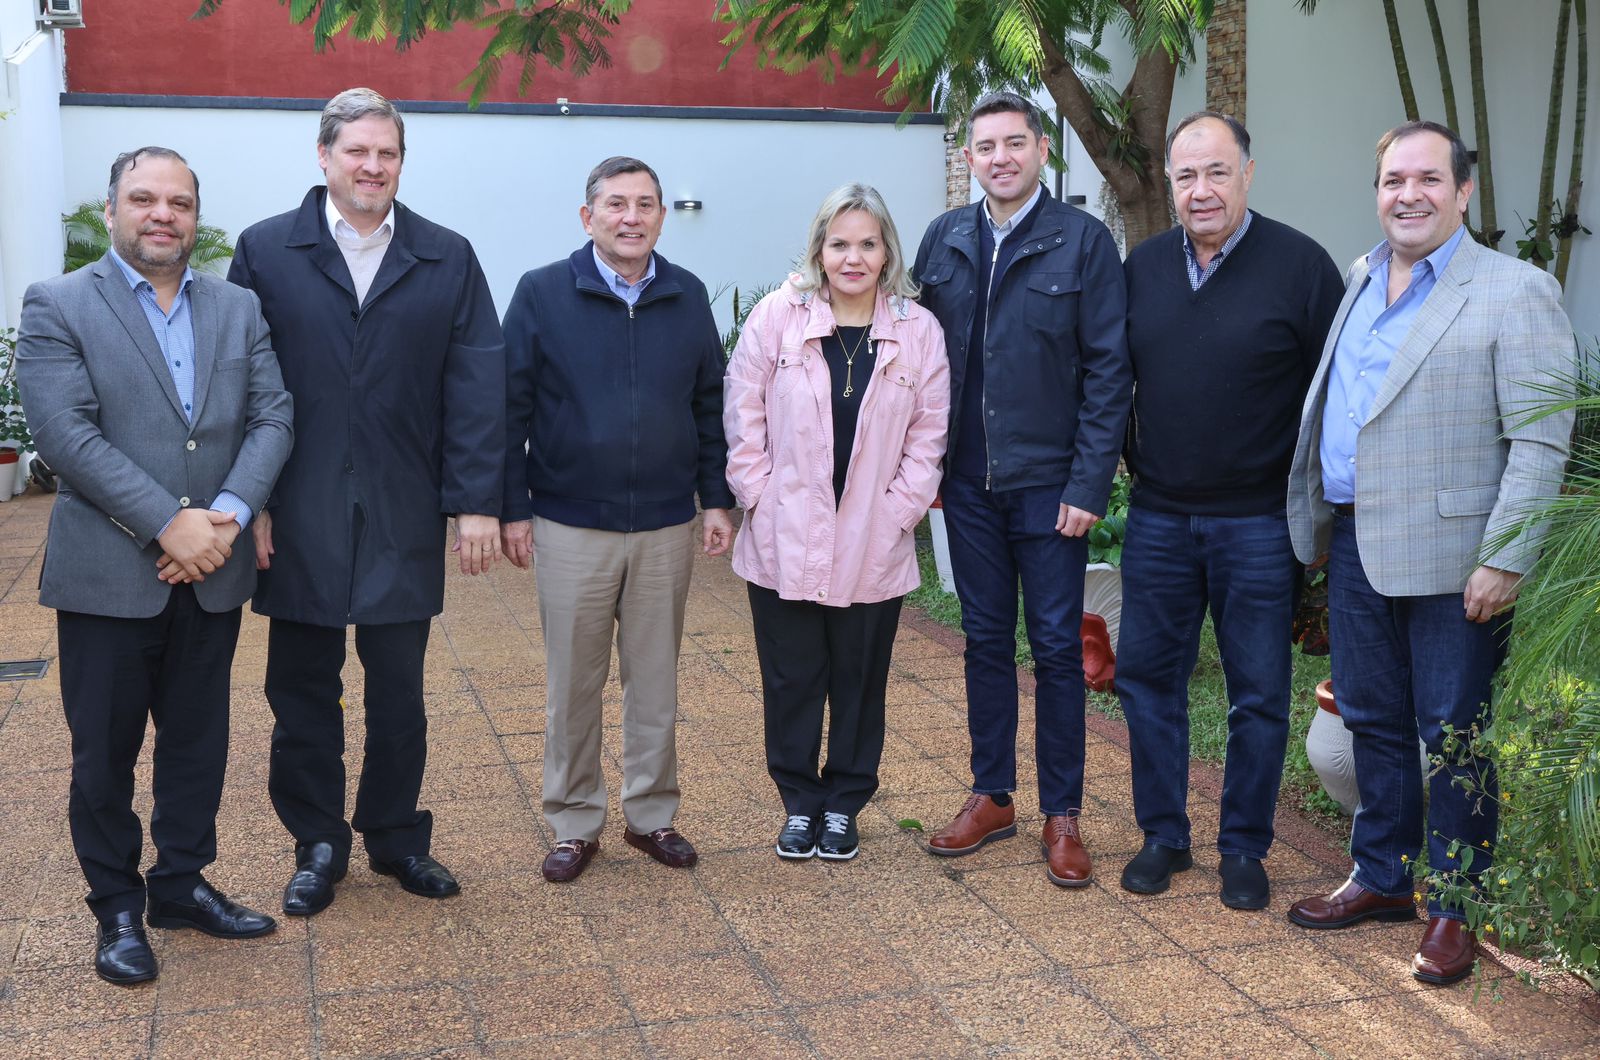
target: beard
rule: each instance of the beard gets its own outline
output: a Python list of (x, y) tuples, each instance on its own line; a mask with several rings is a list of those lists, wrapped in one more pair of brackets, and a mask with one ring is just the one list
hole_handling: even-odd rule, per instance
[(194, 248), (195, 236), (191, 233), (187, 239), (179, 238), (175, 244), (163, 250), (147, 246), (140, 237), (148, 231), (167, 231), (177, 235), (175, 231), (154, 226), (148, 226), (136, 232), (127, 232), (114, 228), (112, 232), (112, 242), (118, 256), (137, 270), (139, 266), (161, 269), (177, 269), (186, 265)]

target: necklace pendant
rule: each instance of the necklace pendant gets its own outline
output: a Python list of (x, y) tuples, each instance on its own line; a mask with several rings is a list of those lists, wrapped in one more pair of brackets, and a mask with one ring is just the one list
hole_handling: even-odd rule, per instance
[(842, 397), (848, 398), (852, 396), (853, 392), (853, 386), (847, 383), (842, 393)]

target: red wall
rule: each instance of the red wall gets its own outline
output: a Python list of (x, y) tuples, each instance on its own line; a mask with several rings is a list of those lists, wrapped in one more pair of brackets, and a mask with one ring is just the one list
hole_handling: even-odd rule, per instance
[[(84, 5), (87, 28), (67, 32), (67, 87), (73, 92), (278, 97), (326, 99), (346, 87), (365, 85), (395, 99), (464, 101), (469, 93), (460, 87), (490, 35), (469, 27), (429, 35), (406, 52), (396, 52), (393, 42), (365, 43), (342, 39), (320, 56), (312, 50), (310, 24), (292, 25), (287, 8), (272, 0), (227, 0), (208, 20), (190, 21), (199, 0), (88, 0)], [(720, 71), (726, 27), (711, 20), (712, 0), (637, 0), (606, 44), (614, 65), (577, 78), (541, 65), (525, 97), (516, 93), (521, 64), (506, 59), (498, 86), (485, 97), (492, 101), (553, 102), (558, 96), (585, 103), (684, 106), (818, 107), (893, 111), (877, 97), (884, 82), (865, 76), (825, 84), (814, 70), (794, 76), (757, 68), (748, 48)]]

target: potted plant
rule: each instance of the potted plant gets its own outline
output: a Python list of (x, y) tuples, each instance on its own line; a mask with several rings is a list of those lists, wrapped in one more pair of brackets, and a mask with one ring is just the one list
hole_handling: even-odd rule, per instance
[(16, 493), (17, 469), (21, 455), (31, 448), (32, 440), (22, 408), (15, 375), (16, 332), (10, 328), (0, 329), (0, 501), (8, 500)]
[(1084, 610), (1087, 615), (1099, 616), (1105, 622), (1111, 650), (1114, 654), (1118, 642), (1122, 601), (1122, 592), (1120, 564), (1129, 508), (1130, 480), (1125, 470), (1115, 477), (1105, 516), (1092, 527), (1088, 534), (1088, 564), (1085, 575)]

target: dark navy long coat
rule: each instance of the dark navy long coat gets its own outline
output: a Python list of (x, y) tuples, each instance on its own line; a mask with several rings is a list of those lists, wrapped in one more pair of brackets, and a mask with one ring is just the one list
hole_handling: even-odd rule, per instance
[(503, 492), (505, 359), (502, 335), (486, 279), (468, 241), (396, 203), (394, 236), (363, 304), (358, 306), (350, 273), (326, 223), (323, 186), (310, 190), (299, 209), (259, 222), (240, 235), (228, 279), (258, 294), (288, 390), (295, 396), (295, 446), (269, 503), (275, 551), (252, 604), (259, 614), (316, 625), (383, 624), (427, 619), (443, 609), (444, 554), (447, 514), (500, 514)]

